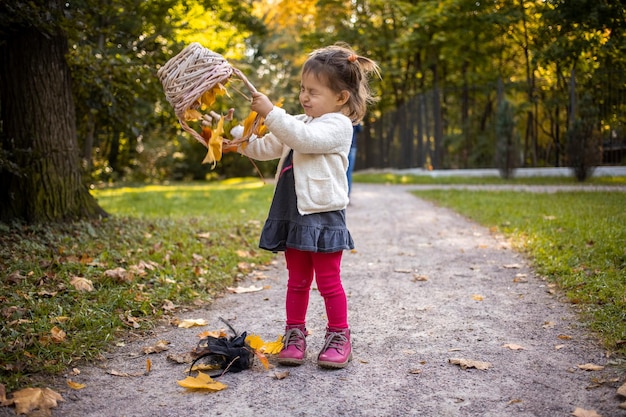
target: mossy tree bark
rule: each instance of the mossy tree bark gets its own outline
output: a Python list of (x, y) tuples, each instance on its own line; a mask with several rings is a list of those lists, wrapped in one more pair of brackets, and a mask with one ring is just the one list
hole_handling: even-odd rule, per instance
[(76, 118), (69, 69), (65, 58), (67, 43), (63, 33), (44, 33), (32, 28), (21, 28), (5, 36), (0, 45), (0, 113), (2, 124), (0, 135), (2, 147), (0, 151), (0, 221), (7, 222), (17, 220), (33, 223), (72, 220), (98, 217), (106, 214), (90, 194), (83, 177), (76, 131)]

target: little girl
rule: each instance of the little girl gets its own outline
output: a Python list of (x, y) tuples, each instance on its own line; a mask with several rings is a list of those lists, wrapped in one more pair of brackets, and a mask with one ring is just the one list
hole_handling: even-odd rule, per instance
[(276, 175), (276, 186), (272, 203), (260, 237), (260, 247), (273, 252), (284, 251), (288, 273), (286, 300), (286, 328), (283, 340), (284, 346), (278, 357), (278, 362), (285, 365), (301, 365), (306, 353), (306, 315), (312, 281), (315, 276), (318, 289), (324, 300), (328, 320), (324, 344), (317, 358), (319, 366), (327, 368), (344, 368), (352, 358), (347, 309), (347, 300), (341, 280), (340, 267), (343, 250), (355, 248), (346, 224), (345, 209), (348, 203), (348, 185), (346, 173), (354, 123), (363, 119), (367, 104), (373, 100), (368, 87), (368, 75), (372, 72), (379, 74), (375, 61), (357, 55), (348, 45), (338, 44), (313, 51), (302, 68), (299, 100), (305, 113), (294, 117), (275, 105), (262, 93), (253, 93), (251, 108), (264, 118), (270, 133), (260, 138), (253, 137), (245, 148), (239, 147), (238, 152), (257, 160), (268, 160), (280, 158)]

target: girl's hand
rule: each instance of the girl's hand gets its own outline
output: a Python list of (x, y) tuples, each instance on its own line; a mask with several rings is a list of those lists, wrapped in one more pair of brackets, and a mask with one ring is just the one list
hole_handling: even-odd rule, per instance
[(268, 97), (261, 93), (257, 92), (252, 94), (252, 98), (251, 109), (256, 112), (262, 117), (266, 117), (268, 113), (272, 110), (274, 106), (272, 102), (270, 101)]

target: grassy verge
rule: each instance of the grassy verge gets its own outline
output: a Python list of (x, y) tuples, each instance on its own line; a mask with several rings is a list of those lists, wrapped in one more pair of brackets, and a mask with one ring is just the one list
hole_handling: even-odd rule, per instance
[[(384, 173), (354, 173), (353, 178), (354, 182), (371, 183), (394, 184), (409, 184), (442, 185), (468, 184), (481, 185), (515, 184), (524, 185), (581, 185), (573, 177), (522, 177), (506, 180), (496, 176), (476, 177), (444, 176), (432, 177), (428, 175), (419, 175)], [(626, 177), (607, 177), (594, 177), (581, 184), (583, 185), (626, 185)]]
[(547, 194), (508, 192), (437, 190), (433, 191), (416, 191), (416, 195), (452, 209), (479, 223), (500, 231), (511, 237), (519, 249), (526, 252), (532, 260), (538, 273), (557, 283), (565, 292), (569, 300), (579, 306), (593, 331), (597, 332), (607, 349), (621, 355), (626, 354), (626, 193), (586, 192), (574, 192)]
[(0, 285), (0, 381), (10, 391), (32, 381), (31, 377), (59, 372), (81, 360), (95, 358), (119, 336), (149, 330), (158, 320), (173, 318), (181, 305), (186, 307), (208, 303), (250, 269), (271, 259), (272, 254), (256, 249), (260, 230), (271, 199), (272, 186), (264, 186), (257, 180), (239, 180), (219, 183), (106, 189), (95, 193), (99, 202), (112, 216), (104, 220), (63, 225), (15, 226), (0, 225), (0, 270), (4, 271)]

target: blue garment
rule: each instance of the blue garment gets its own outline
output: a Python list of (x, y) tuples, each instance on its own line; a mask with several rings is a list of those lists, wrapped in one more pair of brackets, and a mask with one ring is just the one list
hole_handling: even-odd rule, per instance
[(287, 248), (316, 252), (335, 252), (347, 249), (354, 249), (354, 243), (346, 225), (345, 209), (340, 210), (302, 215), (298, 212), (293, 169), (293, 151), (291, 151), (285, 160), (283, 167), (279, 176), (269, 213), (261, 234), (259, 247), (274, 252), (283, 251)]
[(360, 123), (353, 126), (353, 134), (352, 138), (351, 147), (348, 156), (348, 167), (347, 171), (348, 187), (348, 193), (349, 195), (351, 190), (352, 184), (352, 175), (354, 166), (356, 161), (357, 145), (357, 136), (362, 130), (362, 126)]

